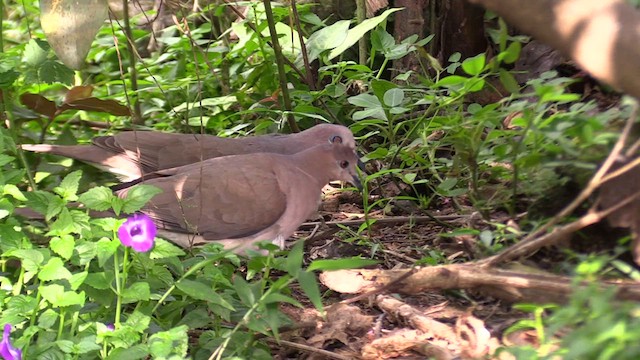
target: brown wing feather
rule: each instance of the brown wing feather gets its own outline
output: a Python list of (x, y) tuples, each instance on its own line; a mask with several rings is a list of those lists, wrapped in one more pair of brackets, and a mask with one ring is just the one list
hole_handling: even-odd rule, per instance
[(145, 211), (161, 225), (170, 230), (179, 231), (197, 230), (204, 238), (210, 240), (243, 237), (259, 232), (272, 225), (282, 216), (286, 206), (286, 198), (272, 169), (273, 157), (268, 154), (258, 154), (249, 160), (237, 161), (235, 156), (213, 159), (203, 162), (203, 169), (198, 163), (180, 168), (176, 175), (153, 179), (143, 183), (160, 187), (164, 191), (152, 199)]

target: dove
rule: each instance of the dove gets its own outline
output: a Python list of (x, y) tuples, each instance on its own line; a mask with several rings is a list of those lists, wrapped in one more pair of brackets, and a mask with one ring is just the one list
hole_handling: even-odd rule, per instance
[(180, 167), (152, 172), (146, 179), (139, 179), (132, 184), (122, 184), (123, 189), (115, 190), (118, 196), (125, 197), (129, 191), (139, 184), (153, 185), (164, 191), (154, 197), (141, 209), (158, 225), (158, 235), (186, 248), (215, 241), (236, 252), (242, 253), (259, 241), (268, 240), (283, 248), (285, 239), (292, 235), (299, 226), (317, 210), (324, 185), (334, 180), (343, 180), (361, 188), (357, 170), (358, 158), (351, 145), (345, 143), (339, 134), (318, 145), (294, 154), (258, 153), (219, 157)]
[(90, 145), (74, 145), (22, 144), (23, 150), (64, 156), (85, 162), (112, 173), (123, 182), (129, 182), (156, 171), (178, 167), (217, 157), (254, 153), (270, 153), (293, 154), (325, 142), (332, 136), (340, 136), (343, 144), (355, 150), (356, 144), (352, 133), (346, 126), (331, 124), (320, 124), (299, 133), (284, 135), (269, 135), (234, 138), (224, 138), (211, 135), (164, 133), (152, 131), (129, 131), (110, 136), (100, 136), (93, 139)]

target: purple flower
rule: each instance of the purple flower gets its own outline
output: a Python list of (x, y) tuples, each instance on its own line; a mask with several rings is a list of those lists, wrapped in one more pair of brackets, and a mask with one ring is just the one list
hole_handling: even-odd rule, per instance
[(0, 356), (5, 360), (22, 360), (22, 351), (19, 349), (12, 346), (9, 338), (12, 327), (11, 324), (5, 324), (4, 329), (2, 340), (0, 343)]
[(137, 252), (148, 252), (153, 246), (157, 229), (151, 218), (143, 214), (135, 214), (130, 217), (122, 224), (118, 230), (118, 237), (123, 245), (132, 248)]
[(106, 323), (105, 326), (106, 324), (106, 329), (109, 331), (115, 331), (115, 327), (113, 323)]

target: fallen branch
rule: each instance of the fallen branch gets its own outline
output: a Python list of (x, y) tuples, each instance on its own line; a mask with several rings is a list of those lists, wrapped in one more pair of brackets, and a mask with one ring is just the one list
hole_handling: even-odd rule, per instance
[(431, 290), (462, 289), (476, 290), (490, 296), (497, 297), (510, 302), (519, 302), (523, 301), (539, 303), (547, 303), (552, 302), (561, 303), (566, 302), (569, 296), (574, 290), (590, 286), (598, 286), (604, 288), (614, 287), (617, 299), (640, 301), (640, 284), (628, 282), (613, 282), (603, 281), (597, 284), (581, 283), (577, 285), (572, 285), (572, 279), (568, 277), (543, 274), (518, 272), (485, 267), (474, 264), (454, 264), (438, 266), (399, 270), (370, 270), (366, 269), (352, 270), (343, 270), (320, 273), (320, 279), (323, 284), (334, 291), (352, 294), (375, 293), (382, 288), (405, 294), (416, 294)]

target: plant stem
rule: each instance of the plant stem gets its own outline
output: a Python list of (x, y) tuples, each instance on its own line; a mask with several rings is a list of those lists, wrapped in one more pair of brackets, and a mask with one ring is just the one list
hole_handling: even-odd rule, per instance
[(114, 255), (114, 269), (115, 273), (116, 291), (117, 298), (115, 318), (114, 319), (114, 325), (117, 330), (120, 326), (120, 321), (122, 302), (122, 293), (121, 289), (122, 289), (119, 266), (119, 258), (117, 252)]
[(138, 97), (137, 71), (136, 70), (136, 56), (133, 47), (133, 38), (130, 23), (128, 4), (128, 0), (122, 0), (123, 6), (124, 29), (126, 40), (127, 50), (129, 54), (129, 69), (131, 80), (132, 100), (134, 109), (133, 120), (133, 124), (142, 124), (141, 106)]
[(271, 38), (272, 46), (274, 50), (278, 72), (278, 76), (284, 105), (283, 108), (287, 113), (287, 119), (291, 132), (295, 133), (300, 131), (292, 113), (291, 114), (292, 105), (288, 89), (286, 75), (284, 67), (285, 62), (279, 42), (275, 26), (275, 21), (274, 19), (270, 0), (264, 0), (265, 13), (266, 15)]

